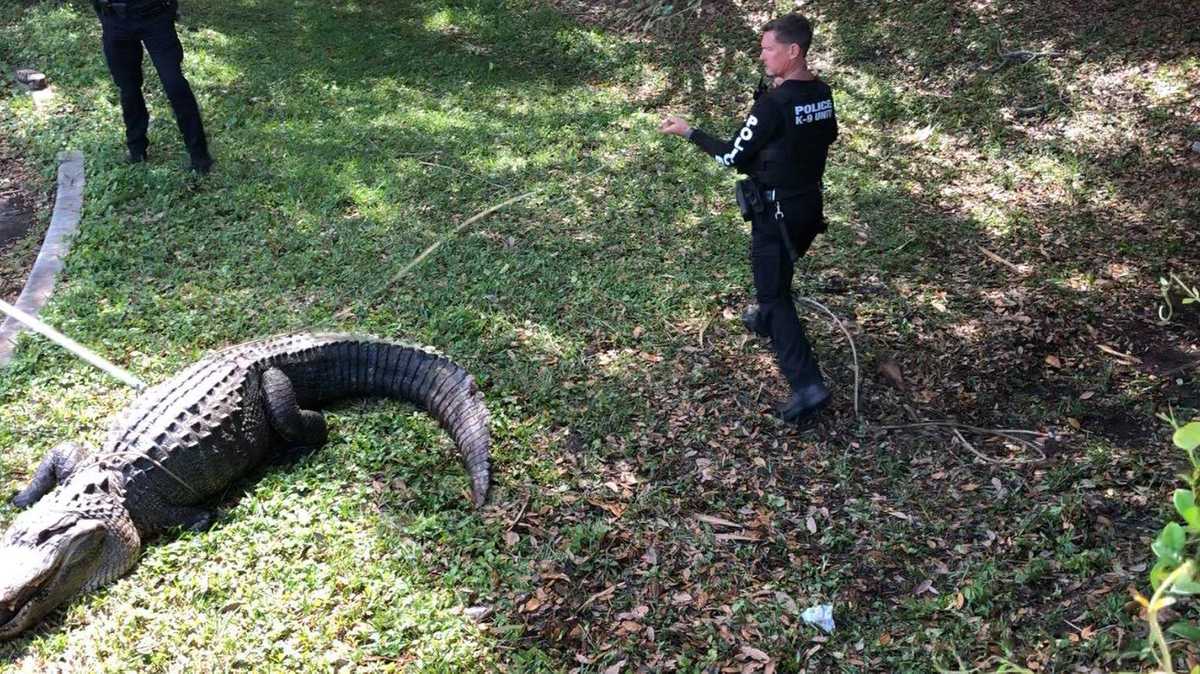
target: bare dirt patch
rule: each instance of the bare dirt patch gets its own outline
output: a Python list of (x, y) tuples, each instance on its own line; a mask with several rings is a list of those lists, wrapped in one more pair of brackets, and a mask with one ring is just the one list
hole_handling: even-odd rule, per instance
[(51, 193), (44, 186), (44, 182), (7, 142), (0, 138), (0, 298), (11, 303), (18, 297), (36, 257), (51, 211)]

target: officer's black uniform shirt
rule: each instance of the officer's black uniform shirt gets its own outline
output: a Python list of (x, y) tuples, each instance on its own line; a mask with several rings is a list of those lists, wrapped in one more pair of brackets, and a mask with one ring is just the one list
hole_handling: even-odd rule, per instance
[(818, 188), (825, 168), (828, 146), (836, 139), (838, 131), (830, 87), (819, 79), (809, 80), (787, 80), (757, 99), (741, 130), (729, 141), (723, 141), (695, 128), (690, 139), (724, 166), (734, 167), (768, 188)]

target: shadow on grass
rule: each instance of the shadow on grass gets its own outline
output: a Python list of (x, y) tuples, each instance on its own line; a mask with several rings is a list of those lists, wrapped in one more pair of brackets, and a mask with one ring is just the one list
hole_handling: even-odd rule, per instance
[(502, 89), (514, 85), (556, 85), (564, 88), (603, 74), (616, 65), (614, 53), (592, 47), (585, 36), (546, 8), (507, 14), (504, 2), (482, 0), (475, 2), (396, 2), (384, 1), (330, 4), (313, 2), (284, 5), (262, 2), (238, 2), (200, 8), (185, 19), (185, 25), (198, 30), (214, 31), (223, 37), (209, 48), (213, 55), (241, 68), (246, 89), (263, 91), (271, 81), (300, 79), (340, 87), (350, 92), (364, 90), (381, 77), (424, 88), (426, 94), (442, 89), (453, 90), (470, 80), (491, 87)]

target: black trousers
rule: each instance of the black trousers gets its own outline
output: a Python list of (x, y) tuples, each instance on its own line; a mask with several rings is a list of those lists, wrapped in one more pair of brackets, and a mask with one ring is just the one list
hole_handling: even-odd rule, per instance
[(147, 131), (149, 117), (142, 91), (143, 77), (143, 45), (158, 73), (192, 162), (206, 163), (211, 160), (197, 102), (182, 70), (183, 49), (175, 29), (175, 12), (173, 8), (166, 8), (146, 18), (101, 13), (103, 51), (113, 80), (119, 90), (128, 147), (132, 155), (142, 155), (148, 146)]
[[(751, 264), (759, 309), (756, 328), (759, 333), (770, 336), (780, 371), (794, 390), (798, 388), (823, 381), (815, 356), (796, 312), (792, 291), (794, 264), (783, 237), (786, 230), (797, 259), (806, 253), (816, 236), (824, 229), (822, 198), (819, 192), (768, 203), (763, 213), (756, 213), (752, 223)], [(776, 217), (782, 212), (783, 229)]]

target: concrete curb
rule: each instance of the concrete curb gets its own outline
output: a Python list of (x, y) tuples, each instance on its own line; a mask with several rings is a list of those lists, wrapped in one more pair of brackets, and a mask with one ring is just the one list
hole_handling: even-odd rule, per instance
[[(36, 315), (48, 300), (54, 287), (57, 275), (61, 270), (73, 236), (77, 232), (81, 214), (85, 176), (82, 153), (77, 151), (59, 153), (59, 162), (56, 199), (49, 228), (30, 275), (16, 303), (16, 307), (32, 315)], [(16, 337), (25, 327), (13, 318), (6, 318), (0, 326), (0, 367), (6, 366), (12, 359)]]

